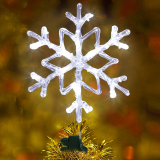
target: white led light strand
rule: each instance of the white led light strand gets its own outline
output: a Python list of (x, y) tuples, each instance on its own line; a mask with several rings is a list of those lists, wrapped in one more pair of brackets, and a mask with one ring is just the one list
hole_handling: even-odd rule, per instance
[[(74, 90), (76, 99), (69, 108), (65, 109), (67, 113), (71, 113), (75, 108), (76, 112), (76, 119), (79, 124), (82, 120), (81, 111), (83, 107), (86, 113), (88, 113), (94, 109), (84, 101), (82, 101), (81, 90), (82, 85), (86, 89), (96, 94), (101, 94), (100, 78), (107, 82), (110, 88), (110, 97), (115, 99), (116, 95), (115, 88), (119, 89), (121, 91), (126, 95), (129, 96), (129, 91), (118, 84), (119, 82), (126, 81), (128, 77), (124, 76), (115, 78), (111, 78), (106, 75), (103, 71), (113, 64), (117, 64), (119, 60), (111, 57), (103, 52), (110, 47), (114, 45), (120, 48), (127, 49), (130, 47), (123, 43), (119, 42), (123, 37), (130, 34), (130, 30), (127, 29), (117, 34), (118, 28), (117, 26), (112, 26), (111, 36), (110, 40), (106, 43), (100, 46), (100, 30), (97, 26), (94, 29), (82, 36), (81, 32), (81, 28), (83, 24), (87, 21), (89, 21), (93, 14), (89, 13), (85, 15), (85, 16), (81, 18), (81, 12), (82, 7), (81, 3), (77, 4), (77, 17), (75, 17), (70, 13), (66, 11), (66, 17), (72, 21), (76, 26), (76, 30), (75, 34), (72, 33), (64, 28), (59, 29), (60, 45), (58, 46), (54, 44), (49, 41), (49, 33), (46, 27), (42, 27), (41, 32), (41, 37), (35, 33), (31, 31), (27, 32), (28, 36), (36, 38), (38, 42), (31, 44), (30, 47), (32, 49), (36, 49), (42, 46), (47, 45), (51, 49), (55, 50), (56, 53), (49, 57), (41, 61), (41, 65), (49, 69), (54, 72), (44, 78), (43, 78), (34, 72), (31, 73), (31, 78), (36, 80), (38, 82), (27, 89), (31, 92), (42, 86), (40, 96), (42, 97), (46, 97), (46, 93), (48, 85), (52, 79), (59, 75), (59, 86), (61, 94), (64, 95), (68, 94), (72, 88)], [(82, 50), (82, 44), (84, 40), (94, 33), (96, 38), (95, 49), (91, 50), (83, 57)], [(97, 83), (97, 90), (89, 86), (82, 80), (82, 76), (81, 72), (84, 68), (86, 70), (95, 76)], [(104, 65), (104, 66), (98, 69), (92, 67), (86, 62), (92, 59), (97, 54), (106, 59), (110, 61)], [(64, 34), (68, 35), (75, 43), (76, 47), (76, 56), (66, 50), (64, 44)], [(62, 55), (72, 62), (66, 66), (62, 68), (49, 63), (49, 61), (57, 57), (61, 57)], [(64, 74), (74, 68), (76, 68), (75, 73), (75, 81), (71, 84), (64, 89)]]

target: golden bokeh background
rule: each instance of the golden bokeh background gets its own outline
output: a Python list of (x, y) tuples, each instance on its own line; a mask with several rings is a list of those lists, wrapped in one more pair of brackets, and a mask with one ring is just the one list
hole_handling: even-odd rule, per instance
[[(33, 71), (45, 78), (51, 71), (41, 66), (41, 60), (48, 57), (55, 52), (44, 46), (36, 50), (31, 50), (28, 45), (37, 40), (27, 36), (26, 31), (31, 30), (40, 34), (42, 26), (46, 26), (49, 32), (50, 41), (59, 45), (59, 28), (66, 28), (74, 33), (76, 28), (73, 23), (65, 17), (66, 10), (76, 16), (76, 6), (78, 2), (83, 4), (82, 13), (83, 16), (89, 12), (95, 15), (89, 22), (86, 22), (82, 28), (82, 34), (86, 33), (95, 27), (101, 28), (101, 44), (106, 43), (110, 37), (112, 25), (117, 25), (120, 31), (127, 29), (131, 29), (131, 34), (120, 40), (130, 46), (128, 50), (119, 49), (114, 46), (109, 48), (106, 53), (111, 56), (119, 59), (119, 63), (108, 68), (105, 73), (111, 77), (117, 77), (123, 75), (128, 77), (127, 81), (120, 84), (131, 91), (130, 97), (126, 96), (117, 89), (117, 96), (114, 100), (109, 97), (109, 89), (107, 83), (101, 80), (102, 94), (96, 95), (84, 89), (82, 91), (82, 97), (87, 103), (93, 107), (93, 111), (87, 115), (83, 110), (83, 117), (94, 131), (98, 141), (100, 142), (104, 139), (107, 141), (114, 140), (109, 145), (113, 148), (114, 152), (115, 160), (160, 160), (160, 0), (60, 0), (0, 0), (0, 160), (42, 160), (45, 154), (42, 150), (47, 148), (46, 146), (49, 141), (48, 136), (54, 139), (59, 139), (59, 133), (66, 123), (72, 122), (75, 118), (75, 113), (67, 114), (65, 110), (75, 99), (73, 91), (64, 96), (59, 93), (59, 81), (56, 77), (49, 85), (46, 98), (40, 98), (40, 88), (32, 93), (28, 93), (28, 87), (36, 82), (30, 78), (30, 73)], [(94, 34), (84, 41), (83, 46), (83, 55), (94, 48), (95, 39)], [(108, 61), (96, 55), (88, 64), (98, 68), (104, 65)], [(91, 86), (96, 88), (96, 82), (94, 76), (87, 72), (83, 71), (83, 80)], [(65, 36), (65, 45), (67, 50), (75, 54), (75, 46), (71, 39)], [(56, 58), (50, 62), (61, 67), (66, 65), (70, 62), (64, 58)], [(65, 86), (74, 81), (74, 70), (65, 74)]]

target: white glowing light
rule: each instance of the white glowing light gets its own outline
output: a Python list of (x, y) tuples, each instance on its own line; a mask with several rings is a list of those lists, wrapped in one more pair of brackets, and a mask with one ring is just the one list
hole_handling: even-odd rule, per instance
[[(31, 44), (30, 47), (32, 49), (36, 49), (42, 46), (47, 45), (51, 49), (55, 50), (56, 53), (51, 56), (47, 58), (42, 60), (41, 65), (49, 69), (54, 72), (44, 78), (33, 72), (31, 74), (31, 78), (37, 81), (33, 86), (29, 87), (28, 91), (32, 92), (38, 88), (42, 87), (40, 95), (42, 97), (46, 97), (47, 88), (49, 83), (53, 79), (57, 76), (59, 76), (59, 86), (61, 94), (66, 95), (72, 89), (74, 90), (76, 99), (69, 108), (65, 109), (67, 113), (71, 113), (75, 108), (76, 112), (76, 119), (79, 124), (82, 120), (81, 111), (83, 107), (86, 113), (88, 113), (94, 109), (86, 103), (87, 102), (82, 101), (81, 92), (81, 88), (82, 86), (86, 89), (99, 95), (101, 92), (100, 78), (107, 82), (110, 88), (110, 97), (115, 99), (116, 95), (115, 88), (119, 89), (121, 91), (126, 95), (129, 96), (129, 91), (118, 84), (119, 82), (126, 81), (128, 77), (124, 76), (115, 78), (111, 78), (106, 75), (103, 71), (113, 64), (117, 64), (119, 60), (115, 58), (111, 57), (103, 52), (110, 47), (114, 45), (120, 48), (127, 49), (130, 47), (123, 43), (119, 42), (123, 37), (130, 34), (130, 30), (127, 29), (117, 34), (118, 28), (117, 26), (112, 26), (111, 39), (106, 43), (100, 46), (100, 30), (97, 26), (94, 29), (82, 36), (81, 32), (81, 28), (84, 23), (92, 18), (93, 14), (89, 13), (85, 15), (85, 16), (81, 18), (81, 13), (82, 5), (79, 3), (77, 6), (77, 17), (75, 17), (70, 13), (66, 11), (66, 17), (70, 19), (76, 26), (76, 30), (75, 34), (71, 32), (64, 28), (59, 29), (60, 45), (58, 46), (54, 44), (49, 41), (49, 33), (46, 27), (42, 27), (41, 32), (41, 37), (35, 33), (31, 31), (27, 32), (28, 36), (36, 38), (38, 42)], [(96, 38), (95, 49), (91, 50), (84, 57), (82, 54), (82, 44), (84, 40), (94, 33)], [(89, 86), (84, 82), (83, 83), (81, 72), (84, 68), (86, 70), (95, 76), (97, 83), (97, 90)], [(104, 65), (104, 66), (98, 69), (94, 68), (86, 62), (93, 58), (97, 54), (106, 59), (110, 61)], [(68, 35), (75, 43), (76, 47), (76, 56), (66, 50), (64, 44), (64, 34)], [(49, 63), (49, 61), (57, 57), (61, 57), (62, 55), (72, 62), (66, 66), (62, 68)], [(69, 85), (68, 87), (64, 88), (64, 74), (74, 68), (76, 68), (75, 75), (75, 82)]]

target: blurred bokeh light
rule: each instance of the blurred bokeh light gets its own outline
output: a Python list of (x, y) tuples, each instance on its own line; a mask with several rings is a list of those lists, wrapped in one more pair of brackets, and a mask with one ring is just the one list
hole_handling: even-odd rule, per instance
[[(59, 139), (59, 133), (61, 128), (75, 119), (75, 113), (67, 114), (65, 110), (75, 99), (73, 91), (64, 96), (59, 93), (59, 80), (56, 78), (50, 82), (46, 98), (40, 98), (40, 88), (32, 93), (28, 93), (28, 87), (34, 84), (34, 80), (30, 79), (30, 72), (34, 71), (44, 77), (51, 73), (49, 70), (41, 66), (41, 60), (48, 57), (55, 52), (44, 46), (36, 50), (31, 50), (28, 45), (36, 40), (27, 36), (27, 30), (31, 30), (39, 34), (42, 26), (46, 26), (49, 32), (50, 41), (59, 45), (59, 29), (63, 27), (75, 33), (75, 25), (65, 17), (66, 10), (76, 16), (76, 7), (77, 3), (83, 3), (82, 16), (89, 12), (95, 15), (88, 23), (87, 21), (82, 29), (83, 34), (98, 26), (101, 30), (101, 45), (110, 39), (111, 25), (117, 25), (120, 31), (127, 29), (131, 29), (131, 34), (121, 40), (131, 47), (127, 50), (118, 49), (114, 46), (109, 48), (106, 53), (111, 56), (119, 59), (119, 63), (108, 68), (105, 73), (111, 77), (117, 77), (123, 75), (128, 77), (127, 81), (122, 83), (122, 86), (130, 90), (131, 95), (127, 97), (122, 93), (117, 90), (117, 96), (114, 100), (109, 97), (109, 89), (107, 84), (101, 80), (102, 90), (102, 95), (96, 95), (84, 89), (82, 93), (83, 98), (89, 105), (93, 106), (93, 110), (90, 114), (83, 113), (83, 117), (94, 131), (98, 142), (104, 139), (107, 141), (114, 140), (110, 145), (114, 151), (115, 159), (120, 160), (160, 160), (160, 0), (111, 0), (46, 0), (1, 0), (0, 3), (0, 101), (0, 160), (43, 160), (45, 153), (41, 151), (45, 149), (49, 141), (48, 136), (54, 139)], [(83, 54), (85, 54), (94, 47), (95, 39), (93, 35), (84, 41), (83, 48)], [(91, 86), (96, 88), (96, 84), (94, 76), (84, 71), (83, 76), (84, 81)], [(88, 63), (96, 67), (101, 67), (107, 61), (97, 56)], [(67, 49), (75, 54), (75, 44), (65, 35), (65, 45)], [(74, 81), (74, 69), (65, 75), (65, 86)], [(58, 58), (51, 62), (59, 66), (64, 66), (69, 63), (65, 58)]]

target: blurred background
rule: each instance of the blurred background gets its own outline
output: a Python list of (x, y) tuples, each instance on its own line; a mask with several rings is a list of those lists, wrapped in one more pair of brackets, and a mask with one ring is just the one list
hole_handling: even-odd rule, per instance
[[(87, 103), (93, 107), (93, 111), (87, 114), (83, 111), (83, 120), (87, 120), (87, 124), (93, 129), (98, 142), (104, 139), (107, 141), (114, 140), (108, 145), (114, 149), (115, 160), (160, 160), (160, 0), (99, 0), (45, 0), (1, 0), (0, 3), (0, 160), (42, 160), (45, 154), (42, 150), (46, 148), (47, 143), (50, 141), (47, 136), (59, 140), (59, 133), (66, 123), (72, 122), (75, 118), (75, 113), (67, 114), (65, 110), (75, 99), (73, 91), (64, 96), (59, 93), (59, 81), (56, 77), (49, 85), (46, 98), (40, 98), (40, 88), (32, 93), (28, 93), (28, 88), (36, 82), (30, 78), (30, 73), (34, 71), (44, 78), (52, 72), (46, 68), (41, 66), (41, 60), (54, 54), (54, 51), (44, 46), (36, 50), (31, 50), (28, 45), (36, 41), (35, 39), (27, 36), (26, 31), (31, 30), (38, 34), (41, 34), (41, 27), (46, 26), (49, 32), (50, 41), (59, 45), (59, 29), (63, 27), (74, 33), (75, 29), (74, 23), (65, 17), (66, 10), (76, 16), (76, 6), (78, 2), (83, 4), (82, 13), (83, 16), (89, 12), (95, 15), (90, 20), (90, 22), (86, 22), (82, 28), (82, 34), (85, 34), (95, 27), (101, 28), (101, 44), (106, 43), (110, 38), (112, 25), (117, 25), (120, 31), (127, 29), (131, 29), (131, 34), (123, 38), (121, 42), (128, 44), (130, 48), (127, 51), (114, 46), (105, 51), (108, 55), (119, 59), (119, 63), (108, 68), (105, 73), (112, 78), (124, 75), (128, 77), (127, 81), (120, 83), (121, 86), (130, 90), (129, 98), (117, 89), (117, 96), (114, 100), (109, 97), (109, 88), (106, 82), (101, 80), (102, 95), (96, 95), (84, 89), (82, 91), (82, 97)], [(94, 34), (84, 41), (83, 46), (83, 55), (94, 48), (95, 39)], [(94, 76), (83, 70), (83, 80), (92, 87), (96, 88), (96, 82)], [(107, 60), (97, 56), (88, 62), (92, 66), (99, 68), (106, 64)], [(75, 54), (75, 45), (69, 37), (65, 36), (65, 45), (67, 50)], [(66, 59), (62, 57), (54, 59), (50, 62), (61, 67), (63, 67), (70, 62)], [(74, 70), (65, 74), (65, 86), (74, 81)]]

